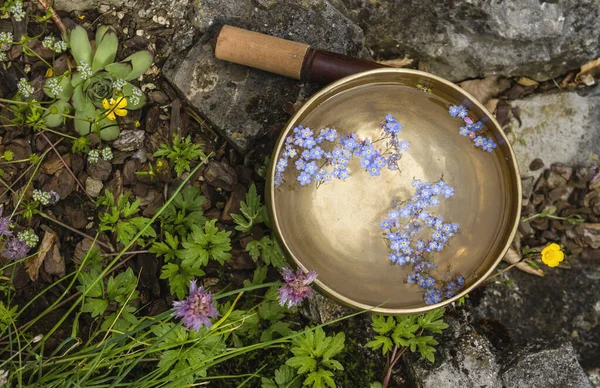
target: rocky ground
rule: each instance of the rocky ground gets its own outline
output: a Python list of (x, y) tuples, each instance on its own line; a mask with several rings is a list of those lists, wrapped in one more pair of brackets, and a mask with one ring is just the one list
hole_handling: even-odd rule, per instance
[[(557, 216), (580, 214), (585, 222), (576, 226), (564, 221), (540, 217), (522, 223), (515, 246), (540, 247), (551, 241), (563, 244), (569, 255), (565, 263), (540, 277), (514, 269), (472, 293), (465, 306), (451, 310), (448, 318), (451, 327), (440, 340), (438, 360), (432, 365), (408, 356), (395, 376), (397, 386), (447, 387), (579, 387), (600, 386), (600, 291), (596, 288), (600, 277), (600, 182), (597, 178), (600, 149), (600, 89), (594, 85), (594, 71), (580, 73), (581, 65), (600, 57), (600, 4), (593, 0), (495, 2), (483, 1), (304, 0), (119, 0), (86, 1), (55, 0), (55, 7), (68, 25), (76, 20), (86, 28), (112, 23), (129, 51), (149, 47), (156, 51), (156, 62), (140, 85), (149, 97), (148, 107), (127, 119), (143, 124), (125, 131), (113, 145), (116, 151), (114, 160), (89, 168), (82, 159), (58, 147), (75, 175), (92, 198), (106, 188), (116, 193), (130, 189), (141, 202), (144, 216), (151, 216), (161, 204), (174, 178), (166, 175), (153, 183), (136, 174), (151, 153), (176, 131), (190, 135), (218, 154), (202, 175), (202, 193), (209, 199), (205, 214), (227, 224), (251, 181), (262, 181), (263, 163), (284, 123), (299, 104), (319, 87), (219, 61), (212, 55), (211, 40), (220, 25), (229, 24), (312, 44), (319, 48), (377, 60), (410, 58), (409, 67), (426, 70), (459, 83), (488, 105), (513, 141), (523, 177), (524, 195), (523, 215), (527, 218), (555, 205)], [(58, 157), (51, 157), (42, 168), (41, 186), (73, 201), (58, 204), (52, 211), (56, 218), (84, 231), (95, 210), (86, 205), (84, 195)], [(347, 311), (322, 297), (315, 297), (304, 313), (313, 323), (328, 320)], [(226, 275), (233, 283), (241, 283), (254, 267), (240, 245)], [(361, 352), (352, 374), (366, 368), (377, 377), (383, 361), (363, 346), (366, 341), (357, 340), (356, 349)], [(40, 144), (4, 137), (2, 142), (20, 158), (26, 158)], [(359, 318), (346, 326), (348, 337), (367, 339), (368, 318)], [(139, 279), (151, 301), (160, 295), (159, 280), (152, 274)], [(66, 231), (61, 237), (66, 255), (87, 249), (73, 242), (75, 236)], [(12, 94), (17, 78), (7, 75), (0, 86), (4, 97)], [(147, 268), (154, 260), (140, 254), (130, 265)], [(148, 307), (149, 312), (163, 311), (168, 304), (159, 298)], [(40, 276), (48, 281), (59, 269), (43, 267)], [(24, 272), (17, 277), (22, 288), (30, 281)], [(32, 75), (41, 81), (44, 75), (33, 66)]]

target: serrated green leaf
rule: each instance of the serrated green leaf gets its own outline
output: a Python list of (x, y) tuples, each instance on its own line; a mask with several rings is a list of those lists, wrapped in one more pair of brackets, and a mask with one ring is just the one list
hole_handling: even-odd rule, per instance
[(276, 333), (280, 337), (284, 337), (291, 334), (292, 330), (289, 328), (290, 324), (285, 322), (277, 321), (270, 326), (266, 329), (262, 331), (260, 339), (261, 342), (265, 342), (273, 340), (275, 337), (272, 335)]
[(430, 331), (434, 333), (440, 333), (449, 326), (442, 319), (445, 312), (445, 308), (438, 308), (440, 309), (433, 310), (422, 315), (418, 319), (418, 325), (424, 329)]
[(436, 349), (432, 346), (439, 344), (432, 336), (421, 336), (410, 339), (409, 344), (411, 352), (414, 352), (418, 349), (422, 358), (424, 358), (433, 363), (435, 360), (434, 354)]
[(367, 343), (366, 346), (374, 350), (376, 350), (380, 348), (382, 349), (382, 354), (385, 356), (393, 347), (393, 343), (391, 339), (389, 337), (385, 336), (375, 336), (375, 339)]
[(88, 313), (93, 317), (101, 316), (105, 312), (108, 307), (108, 301), (103, 299), (91, 298), (86, 298), (85, 302), (82, 307), (81, 311)]
[(306, 386), (310, 385), (314, 388), (323, 388), (327, 386), (332, 388), (336, 388), (335, 382), (332, 378), (333, 374), (332, 372), (321, 368), (320, 367), (317, 371), (310, 373), (302, 384)]
[(385, 335), (386, 334), (394, 329), (396, 325), (396, 322), (392, 316), (372, 315), (372, 326), (373, 330), (379, 334)]
[(335, 335), (329, 345), (325, 350), (322, 356), (324, 360), (328, 360), (335, 356), (343, 350), (345, 345), (345, 336), (344, 332), (340, 332)]
[(311, 357), (307, 356), (294, 356), (287, 360), (285, 364), (298, 369), (298, 374), (302, 374), (313, 371), (317, 368), (317, 361)]

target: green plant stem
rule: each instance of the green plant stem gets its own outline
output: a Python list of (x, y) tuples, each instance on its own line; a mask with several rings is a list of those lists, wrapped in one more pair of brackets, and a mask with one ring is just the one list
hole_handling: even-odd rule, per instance
[[(30, 169), (34, 167), (33, 163), (20, 175), (11, 183), (10, 188), (5, 191), (1, 194), (0, 193), (0, 198), (2, 198), (7, 192), (12, 191), (12, 187), (29, 172)], [(51, 149), (47, 149), (40, 157), (38, 162), (40, 163), (50, 150)], [(59, 139), (54, 145), (58, 145), (59, 143), (63, 141), (63, 139)]]
[[(37, 214), (46, 219), (79, 235), (89, 240), (94, 241), (94, 237), (91, 236), (63, 223), (52, 217), (42, 211), (38, 211)], [(100, 241), (96, 241), (97, 244), (103, 247), (111, 252), (115, 252), (115, 249), (109, 244)]]
[(65, 137), (72, 140), (76, 140), (77, 138), (73, 136), (63, 133), (59, 132), (47, 127), (44, 127), (43, 131), (47, 131), (63, 137)]

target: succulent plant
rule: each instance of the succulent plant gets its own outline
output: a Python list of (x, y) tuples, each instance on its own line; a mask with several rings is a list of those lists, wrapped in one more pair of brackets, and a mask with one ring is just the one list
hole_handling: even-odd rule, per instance
[(61, 75), (46, 79), (44, 93), (55, 100), (50, 106), (50, 113), (45, 116), (45, 124), (50, 127), (55, 127), (63, 123), (64, 114), (73, 114), (75, 129), (83, 136), (91, 132), (97, 132), (103, 140), (111, 141), (117, 138), (120, 130), (115, 115), (123, 116), (123, 108), (130, 110), (140, 109), (147, 101), (141, 90), (129, 82), (139, 77), (152, 65), (153, 55), (147, 50), (137, 52), (119, 62), (115, 62), (118, 45), (117, 33), (109, 26), (100, 26), (96, 32), (95, 47), (90, 43), (86, 31), (79, 26), (71, 31), (69, 38), (70, 51), (76, 63), (77, 70), (70, 70)]

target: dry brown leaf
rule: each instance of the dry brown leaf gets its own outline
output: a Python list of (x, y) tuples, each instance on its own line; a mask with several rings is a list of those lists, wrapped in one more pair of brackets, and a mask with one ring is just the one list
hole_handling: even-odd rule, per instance
[(509, 248), (507, 252), (504, 257), (504, 260), (511, 264), (517, 263), (515, 267), (523, 271), (537, 276), (544, 277), (545, 273), (542, 269), (535, 269), (525, 262), (518, 262), (521, 260), (521, 256), (513, 248)]
[(485, 104), (491, 99), (510, 87), (510, 82), (506, 79), (499, 76), (492, 76), (484, 79), (470, 80), (459, 83), (459, 86), (472, 95), (479, 101), (484, 104)]
[(526, 87), (535, 86), (539, 85), (540, 84), (536, 81), (526, 77), (521, 77), (516, 80), (516, 82), (519, 84)]
[(587, 63), (581, 66), (580, 71), (575, 78), (576, 82), (585, 84), (589, 86), (595, 84), (594, 76), (600, 73), (600, 57)]
[(39, 274), (39, 270), (45, 259), (52, 248), (58, 241), (57, 235), (53, 232), (45, 231), (40, 247), (37, 253), (32, 257), (26, 260), (24, 264), (27, 272), (31, 280), (35, 282), (38, 278)]
[(386, 60), (378, 61), (378, 63), (388, 66), (397, 68), (401, 68), (409, 65), (413, 63), (414, 59), (404, 57), (406, 58), (401, 58), (389, 60)]
[(47, 254), (44, 260), (44, 268), (46, 272), (50, 275), (55, 275), (60, 277), (64, 276), (66, 272), (64, 259), (60, 253), (60, 244), (57, 238), (56, 242)]
[(490, 99), (485, 105), (485, 107), (490, 113), (495, 114), (496, 109), (499, 101), (501, 101), (498, 99)]

